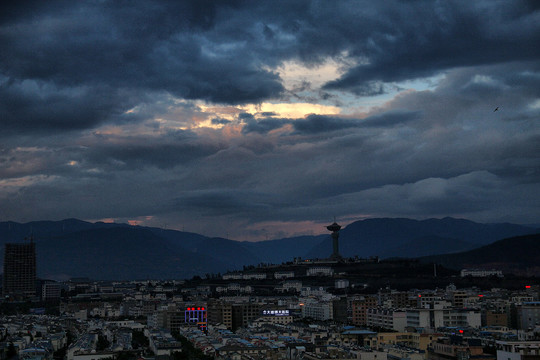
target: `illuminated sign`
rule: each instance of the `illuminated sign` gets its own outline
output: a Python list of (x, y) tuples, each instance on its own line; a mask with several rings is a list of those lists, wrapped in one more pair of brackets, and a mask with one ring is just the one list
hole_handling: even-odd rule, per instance
[(201, 330), (206, 332), (207, 330), (207, 323), (205, 322), (198, 322), (197, 325), (199, 328)]
[(205, 307), (188, 307), (185, 311), (185, 323), (197, 323), (206, 322), (207, 317), (207, 313)]
[(263, 310), (263, 315), (270, 316), (289, 316), (290, 314), (289, 310)]

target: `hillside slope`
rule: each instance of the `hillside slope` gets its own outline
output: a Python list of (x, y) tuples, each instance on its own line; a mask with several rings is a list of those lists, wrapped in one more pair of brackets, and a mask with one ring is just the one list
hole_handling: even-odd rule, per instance
[[(515, 224), (482, 224), (462, 219), (447, 218), (439, 219), (416, 220), (400, 218), (380, 218), (376, 219), (369, 219), (353, 222), (340, 231), (340, 253), (344, 256), (352, 256), (357, 255), (362, 257), (377, 256), (384, 258), (397, 256), (412, 257), (468, 250), (472, 248), (481, 246), (504, 238), (535, 233), (537, 229)], [(313, 249), (309, 257), (325, 257), (329, 255), (332, 240), (329, 235), (325, 241)], [(425, 241), (430, 237), (434, 241)]]
[[(208, 273), (223, 273), (229, 270), (241, 269), (245, 265), (264, 263), (280, 263), (290, 261), (295, 257), (310, 258), (327, 258), (332, 250), (330, 234), (303, 236), (258, 242), (242, 242), (221, 238), (211, 238), (195, 233), (111, 223), (90, 223), (75, 219), (58, 221), (39, 221), (22, 224), (13, 222), (0, 222), (0, 267), (3, 260), (4, 242), (22, 242), (25, 237), (33, 236), (37, 248), (38, 266), (38, 277), (61, 279), (83, 276), (100, 279), (190, 278), (194, 275), (204, 275)], [(355, 222), (342, 229), (340, 237), (340, 253), (345, 256), (414, 257), (463, 251), (500, 239), (504, 234), (519, 235), (536, 232), (532, 228), (510, 224), (479, 224), (465, 220), (447, 218), (420, 221), (407, 219), (372, 219)]]
[(540, 275), (540, 233), (538, 234), (528, 235), (508, 238), (500, 240), (488, 245), (468, 251), (459, 253), (443, 255), (430, 256), (419, 258), (423, 262), (434, 262), (449, 268), (457, 269), (468, 268), (481, 268), (485, 269), (494, 268), (502, 270), (507, 273), (512, 273), (522, 275)]

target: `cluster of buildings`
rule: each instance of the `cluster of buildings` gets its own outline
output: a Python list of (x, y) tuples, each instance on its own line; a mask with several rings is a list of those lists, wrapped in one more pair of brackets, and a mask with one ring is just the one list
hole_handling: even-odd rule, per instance
[[(383, 288), (372, 294), (334, 294), (329, 288), (318, 287), (308, 291), (302, 287), (300, 291), (263, 296), (238, 293), (234, 295), (219, 294), (212, 290), (212, 286), (180, 281), (97, 282), (86, 279), (76, 279), (61, 285), (72, 295), (62, 298), (56, 315), (3, 316), (0, 320), (0, 332), (3, 336), (4, 360), (12, 343), (21, 358), (50, 359), (64, 348), (64, 360), (95, 360), (109, 358), (121, 358), (127, 354), (133, 358), (170, 359), (185, 350), (177, 338), (178, 334), (190, 341), (201, 354), (218, 359), (328, 359), (332, 358), (373, 360), (404, 359), (452, 359), (535, 360), (540, 348), (540, 287), (535, 285), (516, 291), (495, 288), (485, 292), (475, 287), (459, 289), (451, 284), (443, 289), (413, 289), (406, 291)], [(133, 342), (136, 337), (146, 338), (144, 347)]]
[[(169, 360), (187, 358), (188, 343), (202, 356), (218, 359), (303, 359), (422, 360), (540, 360), (540, 285), (528, 285), (519, 290), (493, 288), (487, 291), (476, 287), (459, 288), (449, 282), (444, 288), (398, 290), (386, 287), (370, 292), (336, 265), (344, 261), (339, 254), (338, 239), (340, 226), (335, 223), (327, 227), (332, 231), (333, 255), (327, 260), (307, 260), (295, 259), (291, 266), (255, 268), (225, 274), (207, 281), (142, 281), (106, 282), (80, 278), (65, 282), (37, 281), (35, 271), (35, 248), (33, 242), (6, 245), (3, 284), (3, 309), (29, 302), (35, 305), (26, 315), (0, 314), (0, 360), (19, 358), (37, 360), (110, 360), (146, 359)], [(500, 277), (499, 272), (466, 270), (461, 275), (465, 277)], [(377, 264), (378, 259), (354, 259), (348, 266), (355, 266), (355, 262)]]

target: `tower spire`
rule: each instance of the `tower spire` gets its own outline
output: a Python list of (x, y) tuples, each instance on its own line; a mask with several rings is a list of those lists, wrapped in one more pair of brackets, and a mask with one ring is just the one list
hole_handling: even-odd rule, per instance
[(342, 259), (342, 257), (339, 253), (339, 230), (341, 229), (341, 225), (337, 224), (337, 223), (334, 215), (334, 223), (328, 226), (327, 227), (328, 230), (332, 232), (331, 237), (332, 235), (333, 243), (333, 252), (331, 256), (330, 255), (330, 259), (334, 260), (338, 260)]

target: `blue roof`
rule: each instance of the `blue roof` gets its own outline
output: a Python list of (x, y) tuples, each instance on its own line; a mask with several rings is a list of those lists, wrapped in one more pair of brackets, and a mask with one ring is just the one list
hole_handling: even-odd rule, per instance
[(377, 333), (372, 331), (366, 330), (348, 330), (344, 332), (341, 334), (350, 335), (348, 334), (355, 335), (370, 335), (377, 334)]

